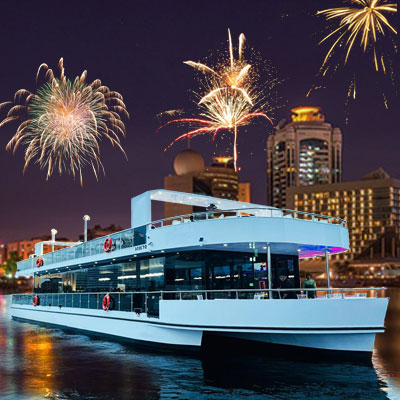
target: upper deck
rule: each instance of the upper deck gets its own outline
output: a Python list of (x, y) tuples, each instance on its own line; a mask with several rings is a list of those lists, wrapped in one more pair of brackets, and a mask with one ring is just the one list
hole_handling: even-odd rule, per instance
[[(331, 254), (339, 253), (347, 250), (349, 246), (348, 232), (345, 221), (339, 218), (234, 201), (205, 196), (160, 190), (146, 192), (132, 199), (132, 228), (109, 235), (113, 244), (112, 251), (104, 252), (105, 237), (100, 238), (42, 255), (43, 265), (37, 269), (36, 264), (37, 257), (33, 257), (18, 263), (18, 275), (31, 275), (36, 271), (42, 271), (79, 265), (96, 264), (106, 260), (142, 256), (149, 254), (200, 248), (225, 250), (265, 252), (266, 244), (270, 244), (272, 253), (277, 252), (284, 254), (299, 254), (300, 259), (325, 255), (325, 251)], [(151, 215), (151, 204), (153, 200), (191, 205), (205, 209), (214, 204), (217, 210), (207, 210), (186, 215), (153, 221)]]

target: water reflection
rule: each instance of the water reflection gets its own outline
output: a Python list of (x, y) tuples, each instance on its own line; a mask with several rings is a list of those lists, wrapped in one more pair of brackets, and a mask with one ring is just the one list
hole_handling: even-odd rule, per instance
[(392, 288), (387, 291), (386, 295), (390, 297), (389, 307), (386, 317), (385, 324), (387, 329), (385, 334), (378, 334), (376, 339), (373, 359), (373, 363), (380, 377), (387, 383), (389, 396), (394, 399), (400, 399), (400, 289), (396, 288)]
[(202, 399), (206, 400), (233, 399), (348, 399), (396, 399), (398, 391), (400, 333), (397, 321), (400, 314), (400, 291), (392, 295), (397, 297), (396, 307), (388, 314), (389, 331), (386, 337), (379, 337), (372, 364), (357, 364), (346, 362), (316, 361), (305, 355), (295, 360), (288, 360), (281, 356), (254, 353), (245, 355), (234, 345), (224, 352), (213, 352), (211, 357), (194, 358), (180, 354), (165, 354), (140, 350), (132, 347), (38, 326), (32, 324), (9, 321), (6, 297), (0, 297), (0, 398), (9, 400), (66, 399), (130, 399), (150, 400), (163, 399)]
[(388, 399), (386, 392), (387, 385), (379, 379), (372, 365), (355, 365), (351, 363), (303, 361), (291, 361), (280, 359), (269, 359), (264, 356), (241, 357), (243, 358), (227, 359), (219, 363), (214, 360), (208, 360), (203, 364), (205, 382), (219, 387), (245, 389), (250, 392), (257, 392), (279, 399), (340, 399), (349, 398), (372, 399)]

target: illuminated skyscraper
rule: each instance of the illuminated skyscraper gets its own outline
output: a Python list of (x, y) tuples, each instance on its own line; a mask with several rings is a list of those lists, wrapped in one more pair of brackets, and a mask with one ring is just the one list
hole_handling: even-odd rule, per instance
[(235, 171), (232, 157), (226, 157), (220, 156), (218, 157), (214, 157), (211, 166), (205, 167), (201, 175), (201, 179), (207, 182), (211, 188), (212, 196), (232, 200), (238, 200), (238, 173)]
[(287, 187), (303, 186), (341, 182), (342, 178), (342, 134), (340, 129), (333, 126), (327, 122), (319, 107), (298, 107), (292, 109), (291, 123), (285, 124), (284, 120), (278, 126), (275, 133), (268, 137), (267, 150), (268, 204), (274, 206), (283, 208), (287, 206)]

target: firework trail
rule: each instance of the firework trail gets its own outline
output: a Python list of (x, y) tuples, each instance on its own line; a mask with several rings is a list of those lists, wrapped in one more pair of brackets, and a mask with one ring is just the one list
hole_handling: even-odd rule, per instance
[(90, 165), (97, 179), (99, 169), (105, 170), (100, 159), (99, 141), (103, 138), (107, 139), (125, 154), (120, 142), (119, 135), (125, 136), (125, 126), (120, 116), (129, 117), (122, 96), (118, 93), (105, 86), (97, 79), (90, 84), (86, 83), (87, 71), (71, 82), (65, 75), (62, 57), (59, 62), (60, 76), (56, 78), (52, 70), (45, 64), (40, 65), (36, 76), (37, 81), (44, 73), (44, 83), (33, 93), (22, 88), (16, 92), (13, 100), (0, 104), (0, 109), (8, 108), (7, 117), (0, 122), (0, 127), (4, 126), (15, 121), (19, 123), (17, 130), (6, 147), (15, 151), (21, 144), (26, 146), (24, 171), (34, 159), (41, 169), (47, 169), (47, 180), (56, 169), (61, 175), (63, 171), (71, 172), (74, 177), (79, 174), (81, 186), (83, 184), (82, 169), (85, 165)]
[(234, 136), (233, 149), (234, 166), (237, 171), (237, 140), (238, 128), (251, 124), (255, 118), (261, 118), (273, 123), (267, 113), (273, 110), (272, 102), (268, 101), (265, 93), (270, 92), (279, 82), (275, 79), (271, 79), (264, 88), (258, 83), (259, 77), (254, 67), (244, 59), (244, 52), (245, 38), (244, 34), (239, 35), (238, 58), (234, 59), (234, 49), (230, 32), (228, 29), (228, 57), (224, 57), (216, 66), (212, 67), (200, 62), (188, 61), (183, 62), (201, 72), (200, 84), (201, 92), (195, 93), (197, 112), (195, 116), (186, 118), (177, 118), (169, 121), (160, 127), (157, 132), (164, 127), (172, 124), (189, 127), (188, 131), (179, 136), (169, 144), (165, 151), (180, 140), (187, 139), (200, 135), (211, 134), (213, 141), (217, 134), (223, 131), (231, 132)]

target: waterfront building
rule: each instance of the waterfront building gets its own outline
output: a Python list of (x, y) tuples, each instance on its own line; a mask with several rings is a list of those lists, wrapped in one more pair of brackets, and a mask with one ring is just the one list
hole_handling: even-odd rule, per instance
[(400, 180), (392, 178), (381, 168), (366, 175), (360, 180), (320, 185), (292, 187), (288, 189), (288, 207), (296, 210), (339, 217), (347, 221), (347, 225), (349, 232), (350, 248), (348, 252), (332, 257), (341, 260), (345, 260), (356, 266), (365, 267), (382, 266), (383, 263), (396, 267), (400, 266)]
[[(190, 149), (186, 149), (177, 155), (174, 160), (173, 165), (175, 175), (169, 175), (164, 178), (164, 189), (189, 193), (206, 195), (229, 200), (237, 200), (250, 202), (250, 192), (251, 188), (250, 183), (238, 183), (238, 173), (234, 170), (233, 157), (215, 156), (210, 166), (206, 166), (203, 157), (197, 151)], [(192, 213), (200, 210), (189, 205), (169, 203), (165, 203), (164, 208), (164, 214), (165, 218)]]
[[(47, 240), (51, 240), (51, 236), (45, 235), (44, 236), (32, 238), (33, 239), (25, 239), (11, 242), (6, 245), (6, 250), (7, 258), (12, 252), (16, 253), (19, 259), (26, 259), (31, 255), (35, 253), (35, 244)], [(48, 253), (52, 251), (52, 246), (49, 244), (43, 244), (43, 253)], [(70, 242), (70, 240), (65, 238), (57, 238), (61, 241)], [(62, 246), (57, 248), (59, 249), (66, 246)]]
[(269, 136), (267, 142), (267, 168), (268, 190), (267, 196), (268, 204), (277, 207), (288, 207), (287, 200), (287, 188), (292, 187), (334, 183), (342, 181), (342, 134), (340, 129), (327, 122), (319, 107), (296, 107), (291, 110), (292, 114), (290, 123), (285, 124), (285, 120), (279, 123), (275, 133)]
[[(40, 242), (44, 240), (44, 238), (33, 238), (29, 239), (14, 241), (7, 244), (7, 254), (16, 253), (19, 259), (26, 259), (35, 252), (35, 244)], [(51, 245), (43, 245), (43, 250), (45, 254), (51, 251)], [(50, 239), (47, 235), (45, 239)]]

